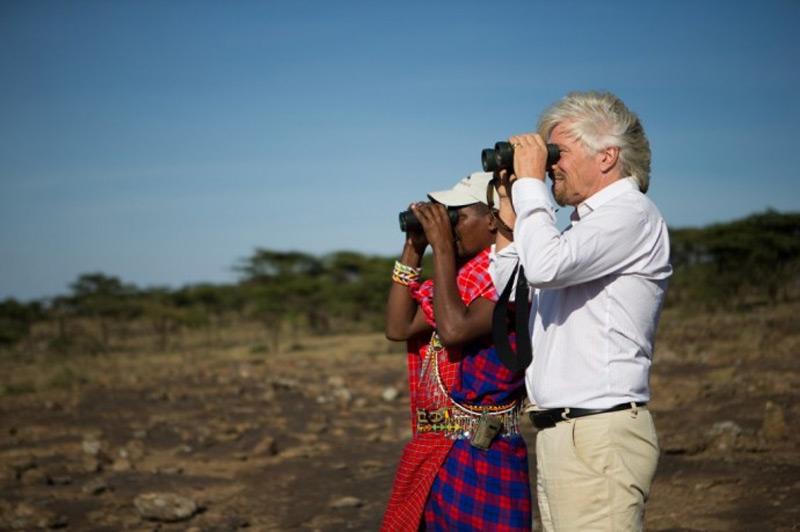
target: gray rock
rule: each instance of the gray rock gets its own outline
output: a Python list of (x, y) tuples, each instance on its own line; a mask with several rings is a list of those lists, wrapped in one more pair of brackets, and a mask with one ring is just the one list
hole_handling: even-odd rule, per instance
[(271, 385), (274, 390), (296, 390), (301, 388), (300, 384), (298, 380), (287, 378), (275, 377), (267, 379), (267, 384)]
[(156, 474), (173, 475), (178, 475), (183, 474), (184, 470), (183, 467), (177, 466), (168, 466), (161, 468), (156, 468), (155, 472)]
[(109, 490), (108, 485), (104, 479), (99, 478), (90, 481), (83, 485), (82, 490), (85, 493), (91, 495), (98, 495), (103, 493)]
[(364, 460), (359, 465), (359, 469), (363, 472), (370, 473), (382, 470), (386, 468), (386, 466), (383, 462), (376, 460)]
[(83, 452), (91, 456), (97, 456), (101, 453), (103, 446), (99, 439), (89, 437), (82, 440), (82, 448)]
[(705, 491), (719, 486), (740, 484), (741, 479), (737, 477), (716, 477), (714, 478), (706, 479), (699, 482), (695, 483), (694, 488), (697, 491)]
[(40, 468), (36, 468), (25, 471), (19, 479), (22, 484), (27, 486), (40, 485), (49, 483), (48, 475), (46, 471)]
[(82, 464), (83, 470), (88, 473), (95, 473), (103, 470), (103, 463), (99, 460), (93, 457), (88, 456), (83, 458)]
[(332, 391), (332, 395), (336, 400), (342, 403), (349, 403), (352, 399), (352, 394), (349, 389), (345, 388), (338, 388)]
[(328, 431), (329, 427), (328, 423), (324, 421), (309, 421), (306, 426), (306, 430), (311, 433), (322, 434)]
[(2, 517), (0, 523), (9, 529), (16, 530), (48, 529), (61, 528), (68, 526), (68, 521), (67, 517), (42, 508), (36, 507), (30, 504), (24, 502), (13, 506), (7, 504), (3, 505)]
[(253, 449), (253, 454), (259, 454), (276, 455), (278, 451), (277, 443), (273, 437), (269, 436), (266, 436), (260, 440)]
[(132, 462), (140, 461), (145, 455), (145, 448), (144, 443), (140, 440), (130, 440), (123, 447), (118, 450), (118, 454), (121, 458), (125, 458)]
[(31, 470), (36, 469), (38, 465), (36, 461), (33, 457), (24, 457), (15, 461), (10, 464), (12, 469), (14, 473), (14, 477), (18, 480), (22, 478), (25, 474), (27, 472)]
[(276, 397), (276, 393), (274, 389), (272, 388), (268, 388), (263, 392), (262, 397), (261, 397), (264, 402), (270, 402), (274, 401)]
[(391, 387), (391, 386), (384, 389), (381, 395), (382, 399), (387, 402), (391, 402), (397, 399), (399, 392), (395, 387)]
[(176, 522), (186, 520), (197, 514), (198, 506), (194, 500), (172, 493), (145, 493), (135, 497), (134, 504), (140, 516), (144, 519), (162, 522)]
[(703, 452), (706, 448), (708, 443), (707, 438), (698, 431), (697, 432), (664, 434), (664, 436), (659, 438), (659, 442), (662, 452), (668, 455), (679, 455), (683, 454), (690, 455), (694, 455)]
[(72, 483), (72, 478), (69, 474), (57, 473), (48, 473), (46, 477), (47, 484), (55, 486), (58, 485), (68, 485)]
[(194, 452), (194, 448), (190, 445), (186, 444), (182, 445), (180, 445), (174, 452), (174, 454), (178, 455), (185, 454), (190, 454)]
[(296, 446), (285, 449), (281, 451), (279, 456), (284, 459), (309, 458), (319, 454), (319, 450), (318, 446), (312, 445), (296, 445)]
[(360, 499), (356, 497), (350, 496), (345, 496), (334, 500), (329, 504), (330, 508), (338, 509), (345, 508), (354, 508), (363, 506), (364, 502)]
[(128, 471), (132, 469), (132, 465), (130, 461), (126, 458), (120, 457), (115, 460), (112, 465), (112, 470), (116, 472), (123, 472)]
[(102, 464), (111, 464), (113, 461), (108, 451), (108, 447), (106, 443), (100, 440), (99, 436), (92, 434), (84, 435), (84, 439), (82, 440), (81, 447), (87, 459), (94, 459), (98, 461)]
[(330, 386), (334, 388), (340, 388), (345, 386), (345, 382), (343, 378), (340, 376), (330, 376), (327, 381)]
[(48, 400), (44, 402), (44, 408), (49, 411), (59, 411), (63, 410), (63, 405), (57, 402)]
[(709, 447), (721, 451), (729, 451), (734, 450), (737, 446), (738, 439), (742, 435), (743, 431), (742, 427), (733, 421), (725, 420), (714, 424), (707, 434), (709, 438)]

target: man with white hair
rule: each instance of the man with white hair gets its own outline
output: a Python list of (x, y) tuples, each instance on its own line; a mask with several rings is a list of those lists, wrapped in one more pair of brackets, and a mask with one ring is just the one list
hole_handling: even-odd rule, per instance
[[(654, 204), (645, 195), (649, 185), (650, 148), (640, 120), (619, 98), (609, 93), (571, 93), (543, 113), (538, 132), (509, 137), (514, 149), (514, 172), (500, 171), (500, 218), (515, 221), (512, 240), (498, 234), (491, 269), (498, 293), (504, 289), (518, 263), (532, 289), (530, 329), (534, 358), (526, 373), (527, 392), (534, 407), (530, 417), (537, 428), (537, 494), (544, 530), (640, 530), (643, 525), (644, 507), (660, 455), (654, 425), (646, 405), (650, 398), (649, 377), (655, 333), (670, 274), (668, 227)], [(552, 180), (551, 192), (558, 204), (574, 206), (569, 227), (560, 233), (547, 193), (545, 171)], [(546, 169), (548, 142), (560, 148), (560, 158)]]

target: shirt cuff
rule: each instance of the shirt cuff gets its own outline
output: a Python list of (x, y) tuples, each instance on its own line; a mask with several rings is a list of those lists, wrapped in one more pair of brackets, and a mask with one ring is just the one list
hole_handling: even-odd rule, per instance
[(553, 220), (555, 220), (555, 212), (550, 201), (546, 183), (538, 179), (517, 179), (512, 186), (512, 200), (518, 223), (527, 215), (536, 210), (543, 210), (548, 213)]
[(496, 244), (492, 244), (490, 248), (490, 252), (489, 256), (490, 262), (495, 260), (499, 258), (517, 258), (518, 255), (516, 249), (515, 243), (511, 242), (506, 246), (498, 252), (496, 249)]
[[(489, 257), (489, 272), (499, 296), (511, 277), (515, 268), (518, 263), (518, 255), (515, 244), (513, 242), (498, 252), (496, 250), (495, 245), (492, 245)], [(512, 291), (511, 297), (513, 301), (514, 295)]]

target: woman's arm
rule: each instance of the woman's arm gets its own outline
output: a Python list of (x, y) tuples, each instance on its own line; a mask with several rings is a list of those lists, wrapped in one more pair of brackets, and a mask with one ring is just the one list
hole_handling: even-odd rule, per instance
[[(424, 315), (417, 303), (411, 296), (407, 287), (393, 281), (390, 290), (386, 308), (385, 335), (389, 340), (398, 341), (406, 340), (422, 332), (432, 330), (431, 326), (426, 322)], [(420, 266), (425, 247), (427, 247), (427, 241), (423, 233), (408, 233), (404, 247), (399, 262), (409, 267), (416, 268)]]
[(478, 298), (468, 306), (464, 304), (459, 293), (457, 283), (456, 251), (453, 241), (452, 227), (445, 207), (441, 205), (422, 205), (415, 207), (415, 211), (425, 230), (434, 252), (434, 314), (436, 318), (437, 331), (443, 345), (448, 346), (460, 345), (490, 333), (494, 303), (486, 298)]

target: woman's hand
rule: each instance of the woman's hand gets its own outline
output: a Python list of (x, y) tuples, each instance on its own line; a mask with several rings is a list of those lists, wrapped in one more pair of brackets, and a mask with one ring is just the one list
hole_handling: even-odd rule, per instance
[(453, 252), (455, 248), (453, 228), (446, 207), (440, 204), (424, 203), (413, 204), (411, 208), (420, 221), (427, 239), (433, 249), (434, 253)]
[[(409, 247), (411, 251), (421, 259), (427, 246), (429, 245), (428, 239), (423, 229), (413, 230), (407, 231), (405, 245), (408, 250)], [(422, 203), (413, 203), (409, 206), (409, 210), (413, 210), (416, 205), (420, 205)]]

